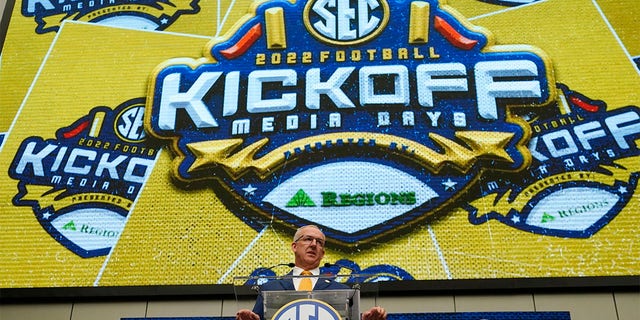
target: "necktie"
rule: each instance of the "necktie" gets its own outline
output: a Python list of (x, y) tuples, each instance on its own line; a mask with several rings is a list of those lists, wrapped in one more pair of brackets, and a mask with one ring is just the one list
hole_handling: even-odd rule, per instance
[[(303, 277), (300, 282), (299, 284), (298, 291), (312, 291), (312, 282), (310, 278), (308, 277)], [(309, 276), (313, 274), (309, 271), (305, 270), (300, 274), (303, 276)]]

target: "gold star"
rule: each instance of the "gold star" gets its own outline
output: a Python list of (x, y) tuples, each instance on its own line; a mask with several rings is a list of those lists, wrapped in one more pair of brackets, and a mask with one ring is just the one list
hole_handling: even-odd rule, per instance
[(194, 162), (188, 170), (189, 173), (205, 168), (215, 167), (223, 163), (234, 150), (243, 143), (243, 139), (229, 139), (225, 140), (214, 140), (190, 143), (186, 147), (192, 152), (195, 157)]

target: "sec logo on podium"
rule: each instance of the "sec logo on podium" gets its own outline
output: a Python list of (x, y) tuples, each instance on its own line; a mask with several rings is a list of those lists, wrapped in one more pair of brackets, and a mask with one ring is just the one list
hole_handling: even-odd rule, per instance
[(285, 305), (276, 312), (272, 319), (273, 320), (339, 320), (342, 318), (337, 311), (328, 304), (322, 301), (313, 299), (300, 299), (291, 302)]

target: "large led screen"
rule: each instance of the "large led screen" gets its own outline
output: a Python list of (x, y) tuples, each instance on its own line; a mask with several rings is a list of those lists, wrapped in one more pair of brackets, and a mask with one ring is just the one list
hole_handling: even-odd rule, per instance
[(317, 224), (327, 236), (324, 272), (370, 274), (366, 281), (592, 278), (640, 275), (640, 230), (637, 192), (640, 169), (640, 99), (638, 11), (635, 1), (565, 0), (381, 0), (217, 1), (85, 0), (73, 1), (26, 0), (11, 2), (0, 67), (0, 131), (3, 135), (0, 156), (0, 288), (112, 287), (231, 284), (236, 276), (286, 273), (293, 256), (290, 246), (296, 227)]

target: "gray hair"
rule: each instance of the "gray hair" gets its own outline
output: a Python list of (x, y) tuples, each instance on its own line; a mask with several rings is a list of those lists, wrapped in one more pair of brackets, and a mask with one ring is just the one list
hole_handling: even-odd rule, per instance
[(293, 242), (296, 242), (301, 236), (302, 238), (302, 229), (310, 227), (319, 230), (323, 235), (324, 237), (324, 232), (316, 225), (304, 225), (306, 226), (299, 227), (296, 231), (293, 238)]

